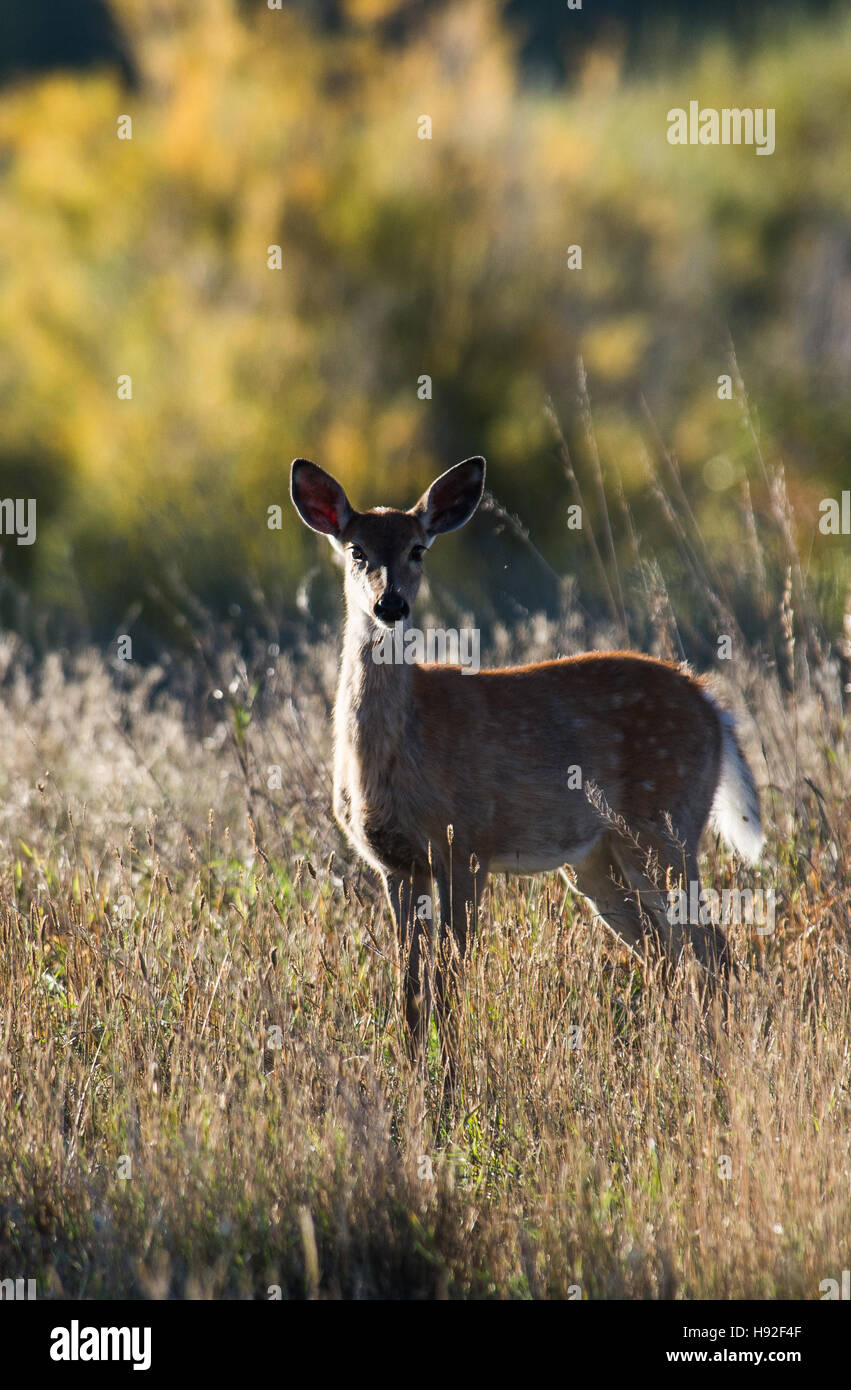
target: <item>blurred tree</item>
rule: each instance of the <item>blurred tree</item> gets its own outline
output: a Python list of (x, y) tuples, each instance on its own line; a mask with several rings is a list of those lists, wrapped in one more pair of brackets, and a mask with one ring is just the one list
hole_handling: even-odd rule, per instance
[(622, 52), (629, 68), (646, 68), (660, 61), (681, 61), (712, 36), (723, 37), (741, 44), (752, 43), (783, 22), (800, 21), (802, 14), (822, 15), (841, 9), (841, 0), (584, 0), (580, 8), (570, 8), (567, 0), (506, 0), (506, 17), (521, 37), (524, 62), (530, 69), (555, 76), (572, 75), (581, 67), (588, 49), (605, 44)]
[(24, 5), (5, 5), (0, 8), (0, 83), (18, 79), (27, 74), (59, 68), (84, 69), (106, 65), (114, 68), (129, 87), (136, 82), (136, 69), (125, 38), (106, 0), (63, 0), (58, 6), (54, 0), (28, 0)]
[[(149, 648), (186, 618), (189, 590), (220, 615), (238, 610), (238, 621), (284, 622), (298, 596), (324, 614), (321, 582), (304, 578), (328, 559), (292, 517), (287, 498), (288, 460), (306, 454), (340, 475), (356, 504), (414, 501), (431, 475), (468, 453), (485, 452), (493, 491), (524, 523), (555, 570), (581, 570), (589, 605), (603, 601), (584, 537), (565, 528), (570, 491), (558, 463), (544, 402), (555, 399), (579, 468), (595, 459), (575, 366), (581, 353), (588, 369), (597, 443), (607, 481), (623, 489), (653, 547), (669, 538), (649, 477), (643, 394), (672, 445), (710, 543), (722, 553), (740, 544), (739, 503), (754, 451), (737, 403), (717, 398), (731, 331), (761, 420), (768, 461), (785, 457), (789, 490), (807, 518), (846, 474), (851, 402), (846, 306), (851, 282), (851, 199), (841, 169), (851, 111), (848, 23), (800, 27), (747, 55), (714, 41), (675, 71), (627, 79), (605, 51), (573, 90), (545, 91), (522, 83), (514, 37), (491, 4), (468, 0), (434, 8), (403, 40), (383, 36), (394, 4), (347, 5), (337, 30), (326, 30), (293, 4), (279, 11), (222, 0), (118, 0), (116, 11), (141, 77), (131, 97), (114, 66), (82, 75), (51, 74), (7, 87), (0, 102), (0, 497), (15, 495), (27, 460), (41, 521), (34, 554), (11, 561), (37, 601), (106, 639), (135, 604)], [(554, 575), (498, 513), (483, 513), (466, 545), (445, 545), (429, 559), (436, 586), (483, 615), (516, 614), (550, 600)], [(666, 143), (666, 111), (694, 94), (719, 107), (737, 93), (778, 109), (778, 151), (765, 160), (746, 147), (682, 150)], [(838, 603), (840, 548), (813, 547)], [(118, 116), (133, 113), (133, 140), (117, 139)], [(603, 525), (590, 488), (585, 530)], [(118, 396), (118, 376), (132, 378), (132, 398)], [(582, 269), (572, 268), (569, 247), (582, 247)], [(772, 503), (754, 487), (756, 509)]]

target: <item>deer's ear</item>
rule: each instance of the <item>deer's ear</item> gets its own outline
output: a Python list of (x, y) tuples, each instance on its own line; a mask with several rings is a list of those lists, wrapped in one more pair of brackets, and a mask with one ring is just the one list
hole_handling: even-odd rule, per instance
[(486, 464), (483, 457), (473, 457), (462, 462), (447, 471), (437, 478), (410, 512), (420, 518), (429, 538), (458, 529), (468, 521), (480, 503), (483, 494)]
[(342, 487), (332, 476), (309, 460), (298, 458), (291, 464), (290, 490), (292, 501), (302, 520), (312, 529), (328, 536), (338, 544), (343, 531), (354, 514)]

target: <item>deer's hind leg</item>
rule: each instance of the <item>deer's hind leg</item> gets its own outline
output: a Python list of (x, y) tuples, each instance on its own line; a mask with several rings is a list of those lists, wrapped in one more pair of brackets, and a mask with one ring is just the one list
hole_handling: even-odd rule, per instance
[(647, 932), (633, 892), (619, 865), (611, 844), (612, 836), (607, 833), (584, 858), (572, 865), (575, 887), (587, 900), (611, 932), (634, 953), (641, 954)]
[[(612, 849), (621, 877), (633, 889), (643, 918), (672, 963), (677, 963), (689, 943), (698, 961), (713, 978), (730, 965), (726, 938), (721, 928), (712, 922), (700, 900), (701, 888), (697, 854), (664, 832), (644, 833), (638, 844), (613, 836)], [(699, 908), (696, 921), (690, 919), (695, 903)]]
[[(605, 834), (594, 849), (574, 867), (576, 887), (586, 897), (612, 932), (633, 951), (640, 955), (648, 937), (659, 945), (672, 964), (676, 964), (689, 942), (699, 961), (713, 977), (728, 963), (728, 948), (723, 932), (714, 923), (688, 922), (688, 907), (695, 891), (699, 903), (700, 885), (697, 855), (661, 833), (647, 834), (636, 844), (614, 831)], [(682, 887), (686, 901), (674, 897), (671, 890)]]

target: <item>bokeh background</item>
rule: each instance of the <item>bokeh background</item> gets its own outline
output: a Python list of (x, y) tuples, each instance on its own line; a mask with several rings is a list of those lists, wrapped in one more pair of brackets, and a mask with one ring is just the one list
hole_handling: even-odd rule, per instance
[[(830, 632), (842, 626), (851, 542), (819, 535), (818, 501), (851, 485), (851, 177), (851, 18), (846, 5), (757, 3), (678, 6), (603, 0), (579, 12), (545, 1), (406, 3), (402, 0), (282, 0), (281, 9), (233, 0), (74, 0), (57, 11), (42, 0), (0, 13), (0, 497), (36, 497), (39, 539), (29, 548), (3, 537), (0, 618), (38, 647), (132, 634), (137, 657), (181, 644), (200, 610), (240, 631), (270, 626), (284, 645), (304, 624), (334, 621), (337, 580), (319, 542), (300, 527), (286, 498), (289, 459), (305, 454), (339, 475), (356, 505), (412, 503), (435, 473), (474, 451), (486, 454), (495, 504), (433, 555), (433, 580), (486, 623), (522, 618), (558, 603), (561, 576), (573, 574), (584, 611), (606, 613), (607, 594), (591, 542), (617, 566), (627, 605), (640, 553), (665, 573), (687, 622), (691, 594), (678, 579), (677, 547), (654, 478), (675, 469), (718, 573), (739, 568), (755, 526), (777, 506), (767, 482), (781, 464), (808, 580)], [(752, 148), (669, 147), (666, 112), (695, 98), (703, 105), (775, 107), (777, 152), (758, 158)], [(568, 530), (569, 456), (586, 500), (584, 532)], [(740, 622), (756, 636), (764, 616), (744, 599)], [(718, 375), (736, 376), (735, 400), (718, 400)], [(582, 271), (567, 268), (571, 244), (582, 245)], [(132, 140), (117, 138), (119, 116), (132, 116)], [(118, 377), (132, 377), (132, 400), (118, 399)], [(419, 116), (431, 117), (433, 139), (418, 139)], [(281, 531), (266, 524), (273, 505), (284, 509)], [(268, 247), (281, 246), (281, 269), (268, 268)], [(418, 398), (421, 375), (432, 377), (432, 399)]]

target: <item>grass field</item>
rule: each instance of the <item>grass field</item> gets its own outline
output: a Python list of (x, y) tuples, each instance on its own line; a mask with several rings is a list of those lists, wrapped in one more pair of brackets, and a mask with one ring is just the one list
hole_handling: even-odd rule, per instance
[[(723, 699), (742, 716), (743, 737), (761, 786), (768, 839), (761, 882), (777, 892), (776, 932), (760, 938), (748, 925), (729, 929), (741, 977), (730, 999), (701, 1016), (688, 970), (665, 992), (654, 963), (632, 963), (556, 878), (492, 880), (490, 903), (466, 977), (455, 1091), (446, 1092), (434, 1034), (426, 1077), (409, 1067), (402, 1033), (396, 955), (387, 912), (375, 884), (350, 856), (330, 817), (329, 716), (338, 653), (333, 633), (286, 656), (259, 637), (252, 660), (229, 654), (228, 636), (195, 615), (196, 660), (180, 671), (137, 667), (95, 651), (37, 662), (9, 635), (0, 646), (0, 1276), (37, 1278), (40, 1297), (270, 1297), (348, 1297), (819, 1298), (819, 1286), (851, 1263), (851, 1132), (849, 1106), (851, 862), (846, 650), (820, 632), (792, 549), (785, 588), (774, 594), (765, 568), (743, 559), (759, 610), (776, 612), (777, 651), (743, 646), (715, 674)], [(566, 587), (563, 615), (494, 638), (493, 661), (617, 643), (617, 631), (588, 629)], [(652, 565), (629, 595), (663, 656), (675, 643), (674, 609)], [(743, 881), (717, 841), (706, 840), (703, 879), (717, 888)], [(705, 603), (735, 635), (735, 617), (708, 584)]]

